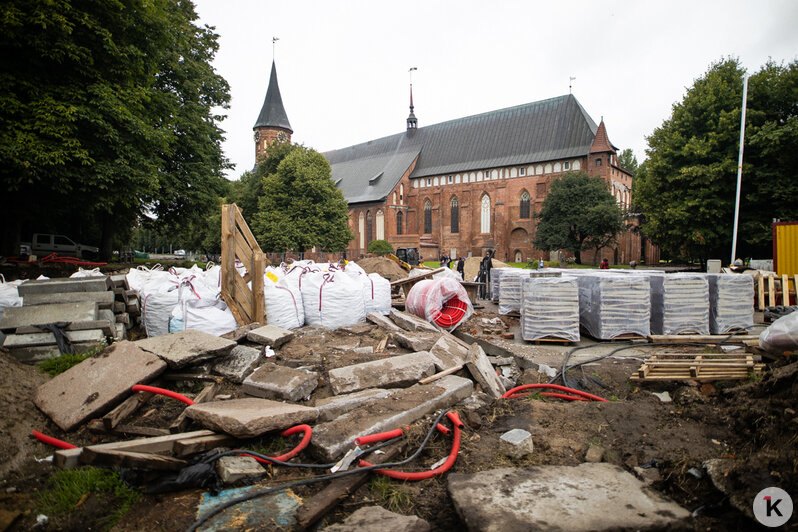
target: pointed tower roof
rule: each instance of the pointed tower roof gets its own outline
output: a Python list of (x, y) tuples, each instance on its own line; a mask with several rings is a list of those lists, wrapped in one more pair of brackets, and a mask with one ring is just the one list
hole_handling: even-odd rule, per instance
[(414, 113), (413, 96), (412, 91), (412, 83), (410, 86), (410, 111), (409, 115), (407, 119), (407, 128), (408, 130), (417, 128), (417, 121), (416, 117)]
[(609, 141), (605, 125), (602, 117), (601, 121), (596, 132), (595, 138), (591, 147), (590, 153), (599, 153), (615, 151), (616, 148)]
[(284, 108), (279, 88), (276, 71), (275, 63), (273, 62), (271, 70), (270, 79), (265, 99), (261, 110), (253, 129), (260, 127), (277, 127), (285, 129), (293, 133), (291, 126)]

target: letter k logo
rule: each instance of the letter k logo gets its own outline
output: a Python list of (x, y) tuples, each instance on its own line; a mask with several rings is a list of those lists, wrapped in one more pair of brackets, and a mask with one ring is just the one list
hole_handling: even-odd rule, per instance
[(781, 503), (782, 499), (777, 499), (773, 504), (771, 496), (765, 496), (764, 499), (766, 502), (766, 514), (769, 518), (774, 512), (780, 517), (783, 517), (782, 512), (778, 509), (778, 505)]

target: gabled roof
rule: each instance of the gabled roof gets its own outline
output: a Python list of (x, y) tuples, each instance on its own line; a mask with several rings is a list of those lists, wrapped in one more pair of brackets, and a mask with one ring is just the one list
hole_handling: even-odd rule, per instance
[(271, 70), (270, 79), (263, 106), (253, 129), (260, 127), (277, 127), (285, 129), (293, 133), (282, 101), (277, 78), (275, 63), (273, 62)]
[[(418, 156), (418, 161), (411, 175), (412, 178), (453, 173), (518, 164), (527, 164), (588, 154), (596, 136), (597, 126), (572, 94), (445, 122), (408, 131), (324, 154), (332, 166), (333, 177), (349, 203), (383, 200)], [(369, 181), (381, 172), (381, 177), (370, 186)]]

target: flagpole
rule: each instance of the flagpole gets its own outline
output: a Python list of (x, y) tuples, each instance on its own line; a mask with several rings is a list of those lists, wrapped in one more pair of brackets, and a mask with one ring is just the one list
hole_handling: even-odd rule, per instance
[(746, 74), (743, 79), (743, 88), (742, 107), (740, 131), (739, 151), (738, 162), (736, 196), (734, 217), (733, 236), (732, 249), (731, 253), (730, 264), (734, 263), (736, 255), (738, 225), (741, 189), (741, 179), (743, 159), (743, 155), (745, 128), (746, 109), (748, 85), (748, 77)]

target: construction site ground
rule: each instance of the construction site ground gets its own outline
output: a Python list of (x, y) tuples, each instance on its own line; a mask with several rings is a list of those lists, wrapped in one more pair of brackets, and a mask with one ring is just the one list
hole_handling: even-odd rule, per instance
[[(795, 400), (798, 389), (798, 365), (786, 358), (770, 363), (762, 376), (739, 381), (634, 383), (629, 379), (645, 358), (662, 348), (640, 347), (626, 350), (572, 372), (570, 377), (592, 393), (610, 400), (606, 403), (565, 401), (536, 397), (491, 401), (474, 411), (456, 407), (466, 425), (460, 454), (451, 472), (470, 473), (503, 467), (522, 467), (538, 465), (576, 465), (585, 462), (590, 447), (600, 447), (599, 458), (648, 480), (652, 489), (670, 498), (694, 515), (682, 524), (689, 530), (756, 530), (750, 506), (761, 485), (777, 485), (794, 494), (798, 485), (798, 415)], [(28, 436), (35, 429), (81, 446), (120, 438), (92, 432), (84, 425), (79, 431), (64, 433), (32, 403), (35, 389), (49, 378), (36, 367), (22, 364), (0, 352), (0, 387), (0, 514), (23, 512), (7, 530), (29, 530), (35, 526), (37, 497), (56, 468), (44, 460), (54, 450)], [(368, 482), (324, 518), (323, 525), (340, 522), (361, 506), (379, 505), (402, 514), (415, 515), (429, 522), (434, 530), (463, 529), (447, 490), (447, 474), (419, 482)], [(293, 367), (313, 365), (321, 370), (321, 382), (313, 397), (332, 395), (325, 375), (330, 369), (381, 358), (382, 354), (353, 354), (352, 347), (377, 347), (387, 333), (374, 325), (364, 324), (355, 330), (337, 331), (306, 327), (277, 351), (276, 363)], [(535, 363), (558, 368), (573, 345), (548, 344), (536, 345), (518, 339), (518, 318), (499, 316), (493, 303), (480, 301), (482, 306), (462, 329)], [(113, 530), (184, 530), (195, 521), (202, 489), (142, 496)], [(90, 494), (68, 517), (51, 520), (37, 530), (102, 530), (108, 501)], [(125, 423), (167, 429), (183, 407), (182, 403), (157, 395)], [(519, 461), (502, 453), (499, 436), (516, 427), (531, 432), (535, 451)], [(423, 471), (448, 454), (452, 439), (437, 436), (408, 470)], [(571, 363), (605, 354), (622, 344), (584, 339), (578, 345), (592, 345), (571, 357)], [(274, 467), (261, 485), (277, 485), (316, 474), (303, 470)], [(499, 317), (517, 337), (509, 340), (482, 335), (483, 320)], [(432, 417), (411, 427), (404, 452), (412, 453), (427, 431)], [(550, 377), (536, 369), (517, 369), (517, 384), (547, 382)], [(169, 382), (168, 387), (190, 395), (202, 389), (201, 381)], [(293, 489), (298, 498), (308, 499), (325, 485), (319, 484)], [(243, 397), (240, 386), (226, 382), (217, 393)], [(264, 437), (253, 443), (277, 453), (276, 438)], [(666, 351), (705, 352), (707, 348), (671, 346)], [(672, 401), (664, 402), (652, 393), (668, 391)], [(296, 445), (298, 435), (282, 442), (287, 449)], [(389, 353), (408, 352), (395, 346), (388, 346)], [(313, 460), (303, 452), (302, 461)]]

